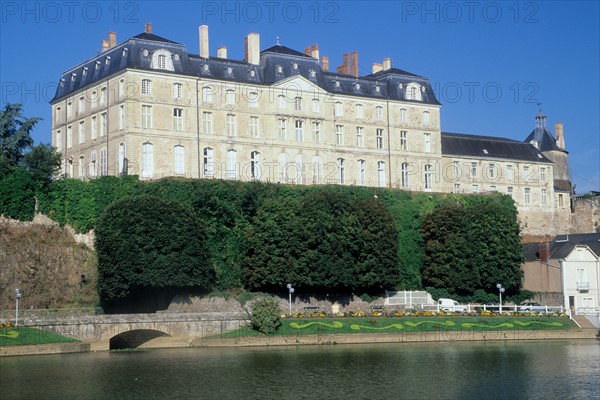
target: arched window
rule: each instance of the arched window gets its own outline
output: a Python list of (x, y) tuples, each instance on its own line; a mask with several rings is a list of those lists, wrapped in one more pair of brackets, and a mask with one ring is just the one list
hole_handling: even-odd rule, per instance
[(424, 187), (426, 191), (431, 191), (432, 189), (433, 172), (432, 165), (428, 164), (426, 164), (424, 168)]
[(215, 170), (214, 159), (214, 149), (209, 147), (205, 147), (203, 150), (203, 172), (205, 177), (213, 177), (214, 175)]
[(314, 184), (318, 184), (322, 183), (323, 179), (323, 164), (322, 159), (318, 156), (313, 156), (311, 162), (312, 160), (312, 168), (313, 176), (312, 183)]
[(250, 164), (251, 170), (251, 178), (254, 179), (259, 180), (261, 176), (260, 163), (260, 154), (258, 151), (255, 151), (251, 152), (251, 166)]
[(380, 187), (384, 187), (386, 186), (385, 169), (385, 162), (381, 161), (378, 161), (377, 165), (378, 169), (378, 186)]
[(345, 159), (341, 158), (337, 158), (338, 176), (338, 183), (340, 184), (344, 184), (345, 182)]
[(237, 179), (237, 153), (234, 149), (229, 149), (227, 153), (226, 175), (228, 179)]
[(405, 98), (408, 100), (413, 100), (420, 101), (422, 100), (421, 91), (421, 86), (418, 84), (414, 82), (410, 83), (406, 86)]
[(296, 182), (300, 184), (306, 184), (306, 167), (304, 159), (302, 155), (297, 155), (295, 159), (296, 169)]
[(409, 186), (409, 163), (405, 162), (401, 164), (401, 183), (403, 188), (408, 188)]
[(118, 169), (119, 167), (118, 173), (120, 174), (124, 174), (125, 172), (125, 160), (126, 156), (125, 149), (125, 144), (123, 143), (119, 143), (118, 148)]
[(183, 175), (185, 172), (185, 164), (184, 151), (184, 147), (180, 145), (176, 145), (175, 147), (174, 145), (174, 174), (179, 175)]
[(147, 142), (142, 145), (142, 177), (149, 178), (153, 177), (154, 173), (154, 158), (153, 143)]
[(365, 185), (366, 183), (366, 179), (365, 174), (366, 170), (366, 161), (362, 159), (361, 159), (357, 161), (358, 172), (357, 170), (357, 184), (360, 185)]
[(289, 165), (289, 156), (285, 153), (281, 153), (278, 157), (279, 182), (286, 183), (289, 181), (288, 169)]

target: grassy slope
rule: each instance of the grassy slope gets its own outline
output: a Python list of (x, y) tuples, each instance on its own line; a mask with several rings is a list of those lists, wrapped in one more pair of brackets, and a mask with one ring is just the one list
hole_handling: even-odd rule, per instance
[[(282, 320), (282, 324), (275, 334), (279, 336), (292, 335), (328, 334), (387, 333), (437, 331), (469, 331), (476, 330), (480, 331), (503, 330), (566, 330), (576, 326), (567, 317), (433, 317), (388, 317), (342, 318), (309, 318), (287, 319)], [(249, 326), (223, 334), (218, 337), (232, 337), (257, 336), (259, 332), (252, 330)]]
[(0, 346), (30, 345), (54, 343), (75, 342), (78, 340), (60, 335), (49, 331), (26, 327), (14, 327), (12, 328), (8, 328), (0, 329)]

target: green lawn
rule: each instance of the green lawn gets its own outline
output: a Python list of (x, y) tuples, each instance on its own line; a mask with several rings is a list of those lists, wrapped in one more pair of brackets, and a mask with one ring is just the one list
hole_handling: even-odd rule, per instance
[(30, 345), (69, 342), (75, 342), (79, 340), (67, 337), (48, 331), (32, 328), (19, 326), (19, 327), (6, 328), (0, 329), (0, 346)]
[[(488, 317), (448, 316), (444, 317), (436, 316), (429, 317), (366, 317), (344, 318), (305, 318), (283, 319), (282, 324), (274, 335), (289, 336), (323, 334), (389, 333), (437, 331), (455, 331), (540, 330), (565, 330), (575, 327), (574, 323), (565, 317)], [(221, 337), (232, 337), (257, 336), (258, 332), (253, 330), (248, 326), (217, 336)]]

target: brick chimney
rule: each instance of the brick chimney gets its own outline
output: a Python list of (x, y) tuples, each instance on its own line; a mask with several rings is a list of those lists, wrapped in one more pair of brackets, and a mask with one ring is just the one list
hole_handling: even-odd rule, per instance
[(199, 27), (199, 47), (200, 57), (205, 58), (209, 58), (209, 44), (208, 27), (207, 25), (203, 25)]
[(145, 33), (147, 33), (151, 34), (152, 32), (152, 23), (146, 23), (145, 26)]
[(323, 56), (321, 62), (321, 66), (323, 71), (329, 71), (329, 60), (328, 56)]
[(357, 51), (353, 51), (352, 53), (351, 66), (351, 73), (354, 77), (358, 77), (359, 76), (358, 65), (358, 53)]
[(107, 39), (103, 39), (102, 42), (102, 52), (103, 52), (107, 51), (110, 47), (109, 45), (109, 41)]
[(383, 70), (389, 70), (391, 67), (391, 59), (389, 58), (385, 58), (383, 61)]
[(316, 59), (319, 60), (319, 51), (318, 44), (313, 44), (311, 47), (311, 53), (310, 55), (311, 57)]
[(245, 55), (246, 53), (245, 61), (251, 64), (258, 65), (260, 62), (260, 38), (258, 33), (249, 33), (245, 40)]
[(375, 73), (383, 70), (383, 64), (373, 63), (372, 66), (372, 71), (373, 75)]
[(222, 46), (217, 49), (217, 57), (220, 58), (227, 59), (227, 47), (223, 46)]
[(563, 124), (559, 122), (555, 124), (555, 134), (556, 138), (557, 146), (564, 150), (565, 147), (564, 135), (563, 128)]
[(550, 255), (550, 243), (548, 242), (540, 242), (539, 245), (538, 251), (539, 259), (540, 263), (547, 263), (549, 259)]

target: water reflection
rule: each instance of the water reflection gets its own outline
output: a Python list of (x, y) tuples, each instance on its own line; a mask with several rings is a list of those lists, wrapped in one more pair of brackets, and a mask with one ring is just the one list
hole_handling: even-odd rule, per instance
[(25, 357), (0, 359), (0, 379), (2, 399), (220, 399), (492, 399), (585, 399), (600, 398), (600, 348), (597, 341), (567, 341), (541, 342), (388, 344), (245, 348), (203, 348)]

